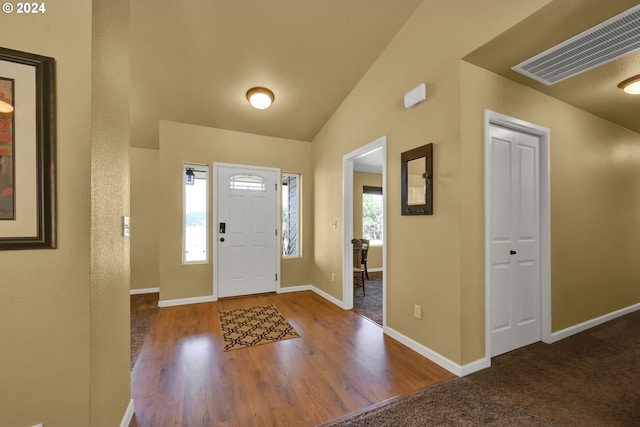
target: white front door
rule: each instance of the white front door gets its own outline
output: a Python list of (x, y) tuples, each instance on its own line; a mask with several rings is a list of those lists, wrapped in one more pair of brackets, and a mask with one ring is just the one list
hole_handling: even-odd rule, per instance
[(217, 193), (217, 209), (215, 229), (217, 266), (215, 274), (219, 297), (226, 297), (276, 291), (279, 256), (279, 223), (277, 219), (279, 194), (278, 183), (279, 171), (275, 169), (236, 165), (220, 165), (214, 164)]
[(489, 219), (489, 278), (491, 298), (490, 328), (491, 334), (491, 357), (495, 356), (541, 340), (541, 317), (540, 218), (539, 137), (491, 124), (490, 129), (489, 190), (491, 199)]

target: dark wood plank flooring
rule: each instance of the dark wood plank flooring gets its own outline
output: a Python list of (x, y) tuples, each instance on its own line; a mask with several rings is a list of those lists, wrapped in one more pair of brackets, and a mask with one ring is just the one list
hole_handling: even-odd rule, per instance
[[(132, 396), (137, 412), (129, 427), (203, 426), (315, 426), (393, 397), (411, 392), (453, 378), (452, 374), (383, 334), (381, 328), (357, 314), (342, 310), (310, 291), (296, 293), (270, 294), (224, 299), (211, 303), (161, 308), (151, 328), (132, 371)], [(274, 304), (302, 337), (224, 353), (217, 313), (235, 308)]]

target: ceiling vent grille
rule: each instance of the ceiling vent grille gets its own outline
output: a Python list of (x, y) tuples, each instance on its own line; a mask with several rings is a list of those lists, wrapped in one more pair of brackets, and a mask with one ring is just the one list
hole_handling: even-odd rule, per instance
[(617, 59), (640, 49), (640, 4), (584, 32), (513, 67), (512, 69), (546, 85), (551, 85)]

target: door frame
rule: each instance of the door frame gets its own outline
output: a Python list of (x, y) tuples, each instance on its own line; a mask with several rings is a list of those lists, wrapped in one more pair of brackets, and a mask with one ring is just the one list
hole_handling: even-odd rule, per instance
[(551, 344), (551, 274), (550, 239), (550, 129), (486, 109), (484, 113), (484, 171), (485, 259), (485, 357), (490, 366), (491, 354), (491, 307), (490, 264), (491, 256), (490, 233), (490, 220), (492, 212), (492, 197), (490, 177), (491, 169), (491, 148), (490, 125), (495, 125), (522, 132), (539, 137), (539, 175), (540, 203), (539, 207), (540, 231), (540, 253), (541, 337), (543, 342)]
[(268, 171), (272, 171), (276, 173), (276, 181), (277, 185), (275, 209), (275, 224), (277, 232), (276, 240), (275, 261), (275, 269), (277, 276), (275, 291), (279, 293), (281, 289), (281, 244), (280, 246), (281, 233), (281, 172), (279, 168), (218, 162), (213, 162), (212, 167), (211, 181), (212, 200), (212, 242), (211, 246), (213, 262), (212, 284), (214, 301), (219, 299), (219, 263), (217, 247), (217, 242), (219, 238), (218, 221), (218, 215), (219, 197), (217, 189), (218, 183), (219, 167), (230, 167), (240, 169), (244, 169)]
[(342, 277), (343, 291), (343, 309), (348, 310), (353, 308), (353, 251), (351, 241), (353, 237), (353, 168), (354, 160), (376, 149), (382, 149), (383, 159), (382, 169), (383, 205), (383, 251), (382, 255), (383, 271), (383, 327), (386, 326), (387, 261), (387, 139), (385, 135), (343, 156), (343, 211), (342, 215), (343, 221), (342, 233), (343, 247)]

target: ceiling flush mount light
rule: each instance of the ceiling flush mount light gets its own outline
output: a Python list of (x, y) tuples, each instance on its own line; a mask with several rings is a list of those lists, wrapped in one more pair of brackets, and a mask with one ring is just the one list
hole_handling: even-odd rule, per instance
[(265, 109), (269, 107), (274, 100), (274, 95), (272, 91), (266, 88), (262, 87), (255, 87), (248, 90), (246, 94), (246, 97), (253, 107), (257, 109)]
[(637, 75), (625, 80), (618, 84), (618, 87), (625, 91), (627, 93), (635, 95), (640, 95), (640, 75)]

